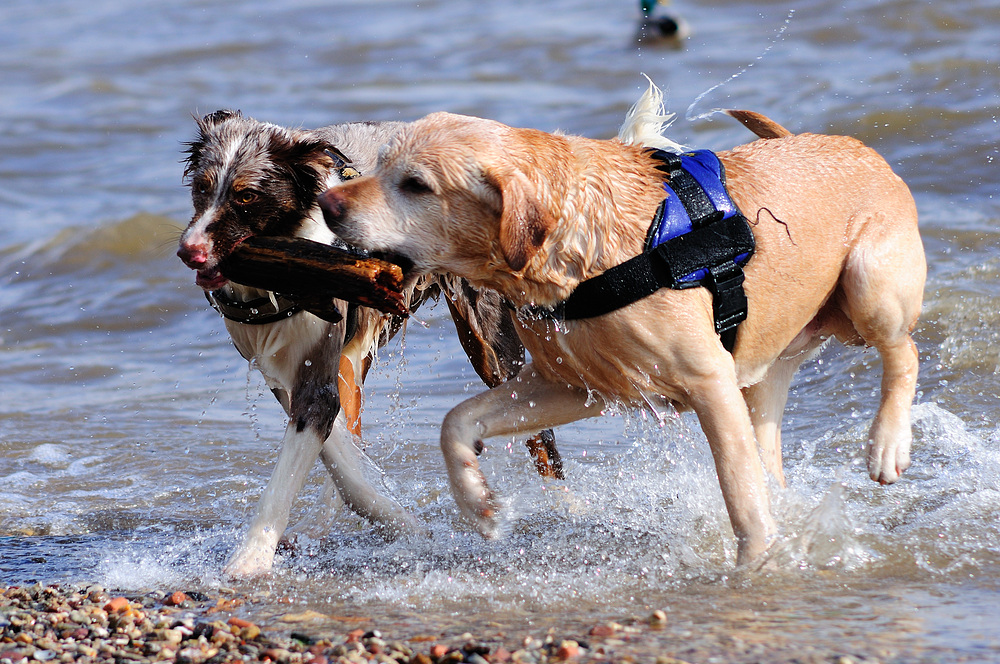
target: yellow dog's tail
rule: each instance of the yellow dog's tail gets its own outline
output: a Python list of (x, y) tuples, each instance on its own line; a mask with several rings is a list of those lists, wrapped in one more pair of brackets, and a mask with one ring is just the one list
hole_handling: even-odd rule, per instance
[(762, 114), (751, 111), (728, 109), (724, 112), (739, 121), (751, 131), (759, 137), (763, 139), (779, 138), (791, 136), (792, 132)]

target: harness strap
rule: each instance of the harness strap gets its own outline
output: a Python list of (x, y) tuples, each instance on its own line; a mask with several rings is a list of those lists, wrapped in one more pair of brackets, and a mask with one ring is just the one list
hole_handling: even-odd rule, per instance
[(647, 236), (643, 253), (580, 283), (567, 299), (552, 308), (522, 307), (519, 312), (527, 318), (549, 318), (572, 320), (600, 316), (642, 299), (662, 288), (682, 289), (703, 286), (712, 292), (715, 328), (725, 348), (731, 352), (734, 348), (737, 326), (746, 318), (748, 305), (743, 287), (744, 277), (742, 267), (755, 250), (755, 241), (750, 226), (725, 191), (723, 167), (715, 155), (707, 151), (678, 155), (654, 149), (651, 154), (662, 162), (658, 167), (669, 179), (664, 185), (667, 196), (658, 208)]
[[(710, 223), (722, 218), (731, 206), (718, 207), (717, 201), (710, 197), (703, 185), (690, 171), (685, 168), (685, 163), (679, 155), (661, 150), (653, 150), (652, 155), (664, 164), (657, 168), (668, 175), (668, 183), (664, 186), (676, 194), (677, 201), (682, 203), (690, 219), (693, 228)], [(655, 230), (662, 218), (665, 205), (658, 209), (658, 218), (654, 218), (647, 241), (647, 249), (654, 238)], [(707, 177), (718, 178), (716, 173), (700, 173), (702, 181)], [(694, 163), (700, 165), (700, 161)], [(688, 166), (694, 168), (694, 164)], [(722, 198), (728, 199), (728, 195)]]
[(705, 285), (713, 293), (713, 309), (716, 331), (719, 334), (724, 347), (731, 353), (735, 346), (737, 327), (746, 318), (748, 311), (748, 302), (743, 287), (745, 277), (741, 267), (732, 261), (728, 263), (710, 268), (711, 278)]
[[(682, 289), (704, 286), (722, 296), (714, 299), (717, 332), (734, 327), (746, 317), (746, 299), (742, 291), (743, 271), (732, 259), (733, 252), (740, 254), (752, 252), (754, 248), (753, 237), (743, 217), (731, 217), (701, 227), (662, 243), (653, 248), (580, 283), (568, 298), (545, 316), (571, 320), (594, 317), (609, 313), (654, 293), (661, 288)], [(684, 278), (703, 269), (708, 273), (699, 280)], [(743, 300), (733, 299), (735, 287)], [(738, 310), (741, 301), (743, 310), (741, 318)], [(717, 266), (705, 268), (706, 261)]]

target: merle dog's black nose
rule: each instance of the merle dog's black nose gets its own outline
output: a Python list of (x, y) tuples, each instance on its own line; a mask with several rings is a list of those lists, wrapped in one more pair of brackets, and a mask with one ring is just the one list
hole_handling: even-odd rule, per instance
[(317, 201), (323, 213), (324, 219), (329, 228), (336, 233), (342, 221), (346, 211), (346, 198), (335, 188), (330, 188), (318, 196)]

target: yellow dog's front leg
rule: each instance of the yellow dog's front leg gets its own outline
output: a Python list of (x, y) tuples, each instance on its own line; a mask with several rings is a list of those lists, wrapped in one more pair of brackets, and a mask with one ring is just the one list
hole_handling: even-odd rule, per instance
[(689, 402), (696, 413), (710, 446), (723, 496), (737, 542), (737, 565), (744, 565), (751, 562), (766, 551), (776, 528), (771, 514), (765, 475), (748, 409), (737, 383), (731, 355), (720, 353), (715, 362), (705, 362), (699, 376), (691, 379), (687, 386)]
[(494, 436), (528, 434), (600, 414), (603, 404), (588, 397), (587, 391), (544, 380), (528, 363), (516, 377), (488, 391), (461, 403), (448, 413), (442, 426), (441, 443), (453, 495), (461, 512), (485, 538), (496, 537), (499, 505), (479, 466), (477, 457), (484, 451), (484, 440)]

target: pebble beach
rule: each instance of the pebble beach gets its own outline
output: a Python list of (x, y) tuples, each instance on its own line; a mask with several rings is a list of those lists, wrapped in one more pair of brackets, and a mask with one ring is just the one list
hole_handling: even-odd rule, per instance
[[(237, 615), (246, 601), (230, 592), (213, 598), (197, 592), (156, 592), (140, 596), (115, 594), (99, 586), (56, 586), (39, 584), (25, 587), (8, 587), (0, 597), (0, 664), (35, 662), (141, 662), (174, 661), (189, 664), (232, 662), (354, 663), (368, 662), (422, 664), (509, 662), (590, 661), (607, 659), (607, 650), (600, 645), (548, 635), (542, 639), (529, 639), (513, 649), (496, 639), (481, 640), (468, 633), (440, 640), (424, 635), (401, 641), (375, 630), (356, 629), (342, 633), (290, 629), (288, 625), (305, 624), (320, 616), (314, 612), (281, 616), (285, 630), (264, 628)], [(629, 628), (610, 623), (593, 629), (594, 638), (625, 636)], [(663, 664), (681, 660), (661, 658), (656, 661)], [(653, 620), (666, 618), (660, 613)]]
[[(141, 0), (13, 0), (0, 14), (0, 313), (0, 664), (10, 662), (518, 662), (995, 664), (1000, 661), (1000, 273), (1000, 68), (996, 48), (1000, 2), (676, 0), (666, 7), (692, 29), (682, 44), (636, 39), (642, 3), (587, 0), (460, 2)], [(852, 135), (878, 151), (915, 193), (929, 272), (916, 340), (922, 361), (914, 406), (912, 464), (902, 480), (882, 487), (865, 473), (865, 446), (879, 400), (880, 363), (875, 352), (830, 343), (798, 371), (785, 412), (782, 442), (787, 487), (775, 492), (774, 515), (781, 533), (768, 568), (747, 576), (734, 569), (735, 545), (709, 447), (693, 414), (615, 413), (558, 428), (565, 480), (539, 480), (520, 440), (491, 439), (480, 461), (503, 504), (503, 536), (487, 541), (469, 529), (453, 502), (438, 442), (447, 411), (484, 388), (462, 347), (445, 302), (425, 307), (378, 357), (365, 382), (365, 472), (424, 527), (429, 535), (389, 541), (323, 490), (327, 469), (317, 463), (292, 509), (300, 554), (285, 555), (268, 578), (238, 581), (221, 576), (271, 475), (287, 421), (264, 380), (236, 351), (221, 319), (176, 255), (178, 235), (192, 217), (191, 193), (182, 176), (185, 144), (198, 134), (194, 118), (223, 108), (281, 126), (311, 128), (344, 122), (412, 120), (442, 110), (494, 119), (509, 125), (609, 139), (647, 84), (644, 74), (665, 90), (674, 121), (666, 135), (693, 149), (725, 150), (753, 139), (744, 127), (712, 109), (741, 108), (763, 113), (792, 131)]]
[(671, 648), (664, 648), (662, 637), (668, 619), (663, 611), (654, 611), (647, 617), (597, 624), (582, 634), (559, 634), (554, 628), (536, 637), (512, 636), (499, 631), (485, 636), (468, 633), (395, 635), (375, 629), (336, 630), (324, 627), (322, 614), (312, 611), (285, 614), (262, 626), (241, 616), (252, 608), (249, 600), (225, 588), (213, 597), (193, 590), (121, 595), (97, 585), (37, 585), (8, 587), (0, 595), (0, 664), (26, 664), (34, 662), (116, 662), (175, 662), (186, 664), (237, 662), (273, 662), (277, 664), (365, 664), (456, 664), (580, 662), (648, 662), (652, 664), (684, 664), (688, 662), (781, 662), (811, 664), (878, 664), (883, 661), (909, 661), (894, 652), (884, 652), (885, 659), (785, 643), (751, 643), (731, 635), (706, 634), (677, 638)]

